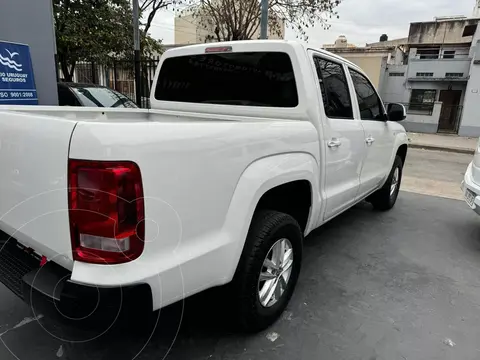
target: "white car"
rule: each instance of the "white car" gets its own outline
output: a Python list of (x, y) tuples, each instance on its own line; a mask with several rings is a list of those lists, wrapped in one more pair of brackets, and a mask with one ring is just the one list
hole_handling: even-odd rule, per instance
[(466, 203), (478, 214), (480, 215), (480, 139), (479, 139), (474, 156), (473, 160), (468, 166), (461, 185)]
[(29, 303), (45, 297), (65, 313), (72, 303), (90, 306), (98, 311), (119, 298), (124, 305), (131, 298), (133, 307), (156, 310), (208, 288), (230, 283), (228, 301), (236, 318), (246, 330), (260, 330), (270, 325), (282, 313), (294, 291), (301, 268), (303, 238), (313, 230), (366, 198), (378, 210), (393, 208), (398, 195), (407, 149), (407, 134), (398, 122), (405, 118), (405, 109), (400, 104), (390, 104), (387, 112), (376, 90), (360, 68), (338, 56), (290, 41), (239, 41), (177, 48), (164, 52), (156, 73), (150, 101), (152, 110), (134, 109), (0, 106), (0, 228), (10, 239), (0, 251), (0, 281)]

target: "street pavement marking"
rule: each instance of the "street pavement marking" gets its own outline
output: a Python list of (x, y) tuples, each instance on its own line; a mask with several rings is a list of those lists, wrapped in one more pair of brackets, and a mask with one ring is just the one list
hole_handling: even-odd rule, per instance
[(442, 181), (438, 180), (434, 180), (409, 176), (402, 177), (401, 190), (420, 194), (440, 197), (459, 200), (463, 200), (463, 194), (460, 188), (460, 183)]

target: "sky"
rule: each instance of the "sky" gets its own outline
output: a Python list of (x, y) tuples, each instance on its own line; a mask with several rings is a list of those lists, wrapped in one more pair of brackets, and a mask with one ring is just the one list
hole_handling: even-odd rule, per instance
[[(471, 15), (476, 0), (344, 0), (337, 8), (339, 19), (329, 21), (331, 28), (325, 31), (320, 25), (308, 30), (309, 41), (310, 46), (320, 47), (324, 44), (332, 43), (341, 35), (345, 35), (349, 43), (359, 46), (363, 46), (367, 43), (378, 42), (381, 34), (387, 34), (390, 40), (408, 36), (409, 25), (411, 22), (430, 21), (436, 16)], [(150, 33), (154, 38), (161, 39), (163, 44), (174, 44), (174, 12), (169, 9), (158, 14), (154, 20)], [(287, 29), (285, 38), (291, 40), (297, 39), (294, 31)]]

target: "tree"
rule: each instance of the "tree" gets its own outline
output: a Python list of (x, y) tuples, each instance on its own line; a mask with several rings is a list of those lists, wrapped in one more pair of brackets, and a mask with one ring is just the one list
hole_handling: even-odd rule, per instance
[[(186, 0), (189, 5), (188, 9), (183, 11), (183, 16), (191, 15), (197, 24), (205, 30), (206, 36), (205, 42), (213, 37), (218, 41), (241, 40), (252, 39), (258, 31), (260, 25), (261, 7), (260, 0)], [(268, 25), (270, 34), (282, 35), (285, 26), (294, 29), (300, 38), (307, 39), (306, 29), (320, 24), (323, 28), (329, 28), (328, 19), (338, 15), (335, 9), (339, 4), (341, 0), (269, 0), (269, 9)]]
[(139, 0), (140, 11), (142, 14), (146, 14), (146, 20), (143, 31), (147, 34), (152, 24), (154, 18), (159, 10), (165, 9), (177, 3), (177, 1), (173, 0)]
[[(107, 63), (111, 58), (120, 58), (124, 59), (133, 57), (133, 37), (132, 10), (129, 0), (53, 0), (58, 60), (66, 81), (72, 81), (75, 66), (78, 61), (87, 61)], [(142, 50), (144, 54), (150, 54), (155, 51), (161, 51), (160, 43), (142, 33)]]

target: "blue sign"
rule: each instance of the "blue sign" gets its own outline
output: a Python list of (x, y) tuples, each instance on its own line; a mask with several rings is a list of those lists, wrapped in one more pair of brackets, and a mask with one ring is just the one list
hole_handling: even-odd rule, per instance
[(8, 105), (14, 104), (27, 105), (37, 105), (38, 101), (29, 47), (28, 45), (12, 43), (0, 41), (0, 105)]

